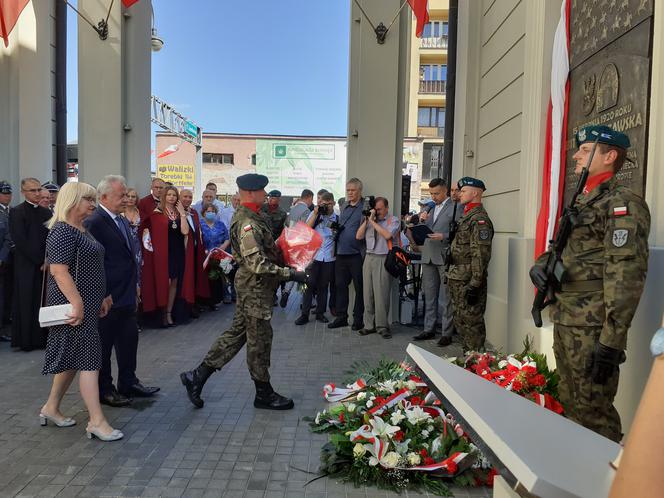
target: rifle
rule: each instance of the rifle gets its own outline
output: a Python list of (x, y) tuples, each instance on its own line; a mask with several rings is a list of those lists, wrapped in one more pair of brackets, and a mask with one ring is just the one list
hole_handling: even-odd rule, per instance
[(564, 280), (566, 271), (562, 262), (562, 254), (577, 220), (577, 214), (576, 201), (579, 195), (583, 193), (589, 173), (589, 168), (594, 156), (600, 136), (597, 132), (590, 132), (597, 135), (587, 162), (582, 171), (574, 193), (570, 201), (569, 206), (565, 207), (559, 220), (557, 233), (554, 240), (549, 240), (549, 254), (544, 269), (546, 276), (546, 286), (542, 289), (538, 288), (531, 309), (531, 313), (535, 326), (539, 328), (542, 324), (541, 311), (555, 301), (555, 292), (560, 289), (561, 284)]

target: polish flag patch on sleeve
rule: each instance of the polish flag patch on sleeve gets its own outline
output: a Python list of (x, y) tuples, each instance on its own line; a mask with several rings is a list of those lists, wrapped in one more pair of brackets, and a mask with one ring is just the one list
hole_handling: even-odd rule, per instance
[(252, 229), (252, 225), (248, 224), (243, 227), (243, 231), (246, 232), (251, 231)]
[(614, 207), (613, 210), (613, 215), (616, 216), (624, 216), (628, 214), (628, 211), (626, 206), (621, 206), (619, 207)]

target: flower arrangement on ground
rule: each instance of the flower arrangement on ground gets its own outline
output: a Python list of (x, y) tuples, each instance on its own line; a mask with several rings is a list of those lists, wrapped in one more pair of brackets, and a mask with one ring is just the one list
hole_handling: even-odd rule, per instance
[(383, 360), (375, 367), (361, 372), (357, 381), (344, 387), (327, 384), (323, 392), (325, 399), (333, 404), (330, 408), (318, 413), (314, 419), (308, 419), (313, 432), (325, 432), (330, 434), (329, 442), (323, 447), (321, 457), (321, 473), (360, 485), (369, 484), (399, 492), (405, 489), (424, 490), (433, 494), (444, 496), (449, 494), (448, 483), (460, 486), (488, 484), (491, 468), (451, 414), (445, 412), (435, 396), (407, 364)]
[(213, 248), (208, 254), (203, 264), (203, 268), (207, 271), (209, 280), (218, 280), (231, 273), (235, 264), (233, 256), (225, 251), (218, 248)]

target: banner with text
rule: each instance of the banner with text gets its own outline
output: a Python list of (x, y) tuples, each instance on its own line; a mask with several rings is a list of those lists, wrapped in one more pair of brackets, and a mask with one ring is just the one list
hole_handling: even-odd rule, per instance
[(169, 182), (180, 189), (182, 188), (193, 189), (195, 185), (195, 166), (192, 164), (157, 164), (157, 176), (166, 182)]

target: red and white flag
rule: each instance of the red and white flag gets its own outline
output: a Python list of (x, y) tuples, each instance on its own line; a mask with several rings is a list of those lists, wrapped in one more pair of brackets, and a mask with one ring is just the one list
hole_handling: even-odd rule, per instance
[(140, 0), (122, 0), (123, 5), (128, 8), (129, 7), (130, 7), (139, 1)]
[(569, 80), (570, 0), (562, 0), (561, 15), (554, 37), (551, 74), (551, 93), (547, 116), (546, 138), (542, 188), (541, 206), (537, 220), (535, 243), (535, 254), (536, 258), (547, 249), (548, 241), (553, 238), (561, 208), (563, 193), (565, 170), (565, 139), (567, 132), (567, 126), (569, 91)]
[(416, 36), (421, 37), (424, 27), (429, 21), (428, 8), (427, 4), (428, 0), (408, 0), (409, 5), (410, 5), (417, 20), (416, 29)]
[(180, 144), (175, 145), (175, 144), (171, 145), (170, 145), (159, 154), (158, 153), (157, 158), (162, 158), (170, 155), (178, 151), (180, 146)]
[(9, 35), (16, 23), (22, 11), (30, 0), (0, 0), (0, 36), (4, 41), (5, 47), (8, 47)]

